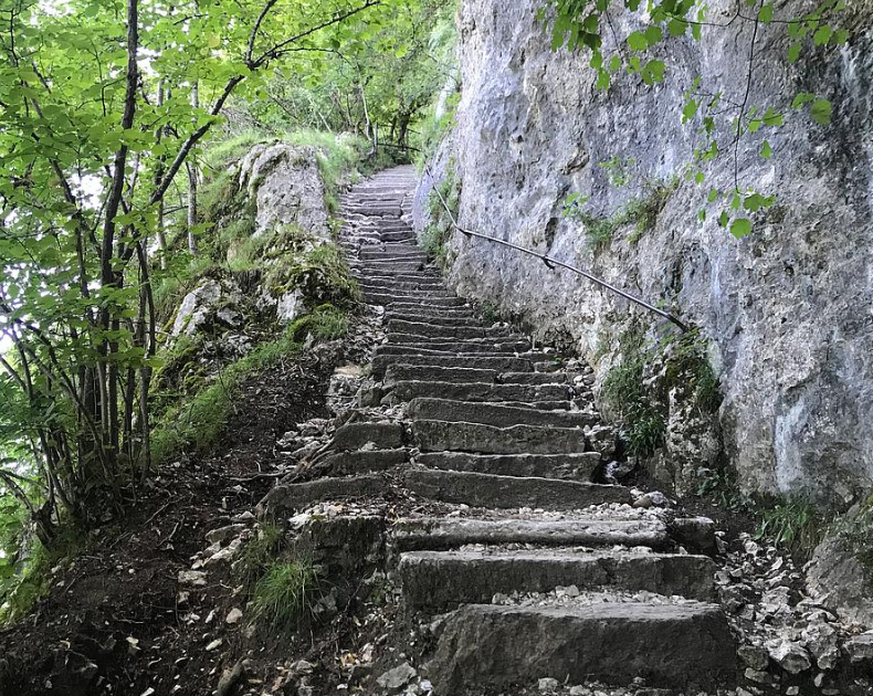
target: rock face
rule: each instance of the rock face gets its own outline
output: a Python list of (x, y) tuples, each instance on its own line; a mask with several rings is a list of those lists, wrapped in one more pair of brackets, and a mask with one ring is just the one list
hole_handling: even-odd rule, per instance
[(318, 153), (314, 147), (299, 147), (281, 143), (256, 145), (240, 163), (240, 182), (256, 200), (257, 207), (256, 220), (256, 233), (260, 234), (278, 225), (293, 224), (315, 237), (325, 238), (329, 237), (328, 214), (325, 203), (325, 189), (318, 163)]
[[(460, 55), (463, 89), (449, 163), (463, 182), (459, 219), (463, 227), (495, 235), (586, 269), (653, 302), (665, 301), (702, 330), (724, 398), (719, 417), (728, 454), (745, 489), (785, 494), (808, 493), (822, 503), (844, 506), (873, 482), (873, 317), (873, 239), (869, 121), (873, 52), (862, 30), (843, 51), (788, 67), (774, 34), (765, 33), (758, 56), (749, 104), (772, 104), (786, 111), (786, 126), (767, 133), (776, 153), (770, 162), (756, 156), (762, 141), (754, 136), (740, 143), (737, 162), (740, 185), (779, 193), (778, 204), (756, 219), (754, 234), (738, 242), (715, 222), (720, 209), (711, 206), (705, 223), (697, 220), (709, 187), (733, 187), (734, 157), (724, 156), (708, 167), (706, 187), (683, 181), (667, 199), (653, 227), (633, 241), (633, 225), (618, 229), (606, 249), (593, 250), (581, 222), (562, 218), (563, 203), (570, 192), (591, 196), (584, 208), (605, 219), (644, 194), (644, 180), (669, 181), (691, 160), (697, 129), (681, 125), (682, 95), (696, 75), (731, 99), (745, 91), (747, 70), (748, 24), (712, 31), (697, 45), (676, 40), (665, 45), (670, 70), (666, 83), (649, 89), (633, 76), (617, 76), (608, 92), (599, 91), (585, 56), (550, 52), (548, 31), (534, 18), (539, 1), (464, 0), (460, 14)], [(650, 328), (653, 318), (569, 272), (553, 272), (531, 257), (456, 233), (449, 244), (456, 255), (449, 281), (460, 294), (487, 302), (509, 315), (524, 317), (543, 335), (568, 335), (597, 367), (599, 381), (617, 360), (619, 338), (638, 321)], [(793, 95), (802, 90), (824, 95), (835, 104), (833, 125), (823, 128), (789, 107)], [(614, 186), (606, 160), (627, 163), (627, 185)], [(711, 18), (728, 12), (731, 2), (710, 3)], [(792, 17), (798, 2), (779, 9)]]

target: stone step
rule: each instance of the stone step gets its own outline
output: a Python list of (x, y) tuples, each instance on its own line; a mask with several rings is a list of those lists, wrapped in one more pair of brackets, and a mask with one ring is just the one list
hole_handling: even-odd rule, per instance
[(385, 319), (389, 324), (393, 321), (414, 322), (419, 322), (425, 318), (429, 324), (447, 327), (476, 327), (481, 326), (481, 322), (472, 316), (456, 316), (452, 317), (416, 315), (399, 313), (392, 311), (385, 313)]
[(349, 451), (333, 453), (326, 457), (321, 463), (331, 476), (347, 476), (362, 473), (383, 471), (403, 465), (408, 460), (409, 454), (405, 449), (389, 449), (391, 450), (355, 451)]
[(601, 455), (596, 452), (577, 454), (536, 455), (528, 454), (491, 455), (451, 452), (437, 452), (435, 453), (422, 453), (416, 457), (417, 463), (432, 469), (464, 471), (510, 476), (551, 478), (590, 481), (602, 463)]
[[(599, 421), (593, 413), (577, 411), (544, 411), (533, 408), (516, 407), (478, 402), (465, 402), (440, 399), (419, 398), (411, 401), (407, 407), (407, 416), (413, 420), (427, 420), (475, 423), (501, 427), (508, 427), (516, 425), (547, 426), (566, 428), (575, 428), (593, 425)], [(395, 368), (391, 367), (388, 374)]]
[(395, 319), (387, 322), (387, 333), (414, 334), (431, 338), (460, 339), (465, 340), (479, 338), (505, 338), (512, 335), (510, 329), (501, 327), (484, 328), (480, 326), (453, 327), (430, 323), (410, 322)]
[(374, 445), (376, 449), (388, 450), (402, 448), (404, 441), (404, 434), (402, 425), (395, 423), (377, 423), (364, 422), (347, 424), (341, 427), (335, 433), (332, 444), (333, 448), (337, 451), (354, 451), (359, 450), (369, 444)]
[(376, 277), (370, 276), (360, 277), (359, 284), (362, 288), (375, 291), (380, 290), (392, 292), (408, 291), (410, 290), (419, 292), (425, 290), (429, 290), (442, 292), (446, 292), (444, 285), (429, 278), (423, 278), (413, 281), (401, 281), (383, 276)]
[(562, 372), (507, 372), (499, 375), (498, 382), (509, 384), (527, 384), (532, 385), (555, 384), (569, 386), (567, 375)]
[(511, 544), (529, 544), (543, 546), (624, 547), (649, 547), (656, 550), (668, 550), (671, 544), (666, 525), (658, 519), (611, 519), (594, 517), (554, 520), (517, 518), (494, 519), (436, 517), (432, 518), (404, 518), (397, 521), (393, 528), (394, 539), (400, 551), (453, 549), (472, 544), (506, 545)]
[[(464, 383), (473, 382), (496, 382), (498, 371), (494, 370), (453, 367), (439, 367), (428, 364), (422, 365), (415, 365), (406, 363), (407, 358), (403, 358), (401, 362), (396, 362), (388, 366), (385, 372), (383, 382), (387, 386), (399, 381), (435, 381)], [(374, 375), (378, 373), (374, 368)]]
[(517, 606), (464, 605), (445, 621), (431, 669), (436, 693), (459, 695), (472, 688), (502, 692), (513, 685), (537, 683), (539, 678), (552, 677), (573, 685), (593, 680), (624, 686), (639, 677), (649, 686), (678, 689), (693, 685), (696, 689), (732, 686), (736, 679), (736, 655), (734, 641), (724, 615), (717, 605), (700, 603), (672, 604), (615, 602), (573, 606), (531, 607)]
[(404, 475), (405, 485), (412, 491), (424, 497), (452, 504), (465, 504), (472, 507), (502, 509), (526, 507), (556, 511), (576, 510), (602, 503), (615, 503), (630, 504), (632, 499), (628, 489), (623, 487), (556, 479), (508, 476), (415, 468), (407, 471)]
[(392, 262), (384, 261), (369, 261), (351, 264), (353, 268), (363, 268), (376, 274), (389, 276), (394, 276), (402, 274), (413, 274), (426, 269), (426, 262), (418, 260), (404, 261), (397, 260)]
[(414, 233), (405, 231), (389, 232), (380, 232), (380, 238), (382, 242), (416, 242)]
[(509, 385), (482, 383), (460, 384), (459, 383), (410, 381), (393, 384), (392, 394), (401, 401), (409, 401), (418, 397), (442, 398), (460, 401), (513, 402), (535, 403), (540, 402), (565, 402), (568, 397), (567, 388), (560, 385)]
[[(387, 369), (392, 365), (423, 366), (435, 368), (487, 370), (491, 371), (496, 375), (497, 371), (516, 372), (532, 371), (532, 363), (525, 358), (505, 356), (497, 357), (486, 357), (477, 355), (467, 356), (403, 355), (401, 356), (380, 354), (372, 360), (372, 374), (379, 376), (384, 375)], [(493, 377), (487, 381), (494, 381)], [(420, 381), (418, 380), (403, 380), (407, 381)], [(440, 380), (428, 377), (428, 379)]]
[(715, 601), (714, 574), (717, 567), (708, 556), (625, 552), (587, 552), (571, 548), (559, 549), (505, 550), (495, 549), (413, 552), (402, 554), (398, 566), (404, 601), (410, 607), (439, 613), (462, 604), (490, 603), (494, 594), (531, 593), (549, 593), (560, 587), (574, 586), (582, 591), (605, 588), (633, 592), (645, 591), (668, 596), (674, 595), (705, 602)]
[(465, 345), (475, 342), (480, 344), (491, 345), (497, 342), (519, 341), (524, 340), (523, 337), (509, 333), (502, 335), (489, 335), (483, 338), (464, 338), (460, 339), (449, 336), (433, 336), (418, 334), (401, 333), (389, 331), (385, 336), (388, 342), (404, 346), (428, 346), (433, 342), (441, 342), (462, 341)]
[(427, 420), (413, 421), (412, 431), (415, 442), (421, 450), (427, 452), (456, 451), (489, 454), (513, 454), (518, 453), (541, 454), (581, 453), (586, 451), (584, 431), (580, 428), (566, 428), (517, 425), (504, 428), (474, 423)]
[(276, 485), (261, 502), (258, 507), (268, 516), (274, 518), (288, 517), (294, 513), (321, 502), (371, 497), (384, 494), (389, 488), (387, 481), (383, 477), (376, 475), (335, 478), (322, 478), (310, 482)]
[(523, 357), (533, 363), (539, 360), (542, 354), (529, 352), (530, 344), (527, 340), (502, 342), (476, 342), (472, 341), (456, 342), (431, 341), (421, 345), (400, 345), (384, 344), (376, 349), (376, 355), (438, 355), (442, 357), (479, 355), (481, 357)]
[(406, 305), (412, 305), (418, 307), (426, 307), (430, 306), (439, 307), (462, 307), (465, 303), (459, 298), (452, 296), (439, 296), (431, 298), (407, 295), (405, 294), (385, 294), (369, 293), (366, 298), (372, 303), (390, 306), (399, 304)]
[[(404, 293), (400, 296), (406, 301), (417, 300), (424, 304), (429, 304), (441, 301), (455, 299), (452, 294), (444, 290), (414, 289), (409, 288), (402, 291)], [(401, 291), (395, 291), (384, 288), (371, 288), (362, 287), (361, 289), (365, 298), (370, 299), (380, 299), (390, 297), (398, 297), (397, 293)]]

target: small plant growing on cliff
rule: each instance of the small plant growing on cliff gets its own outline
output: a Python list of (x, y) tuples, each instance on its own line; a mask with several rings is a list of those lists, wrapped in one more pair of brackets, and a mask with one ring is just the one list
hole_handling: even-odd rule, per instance
[(453, 217), (456, 221), (459, 213), (462, 188), (451, 161), (443, 180), (436, 184), (435, 190), (431, 192), (428, 201), (428, 207), (429, 223), (422, 234), (421, 245), (426, 254), (435, 260), (441, 268), (446, 269), (450, 264), (448, 243), (454, 231)]

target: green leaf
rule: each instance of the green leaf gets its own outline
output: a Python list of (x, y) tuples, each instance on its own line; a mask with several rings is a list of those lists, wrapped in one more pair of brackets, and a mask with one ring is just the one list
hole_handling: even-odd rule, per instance
[(741, 239), (751, 233), (752, 229), (752, 221), (746, 218), (741, 218), (733, 221), (730, 226), (730, 231), (733, 236), (738, 239)]
[(787, 59), (789, 63), (795, 63), (799, 60), (801, 53), (802, 46), (800, 42), (795, 42), (790, 45), (787, 52)]
[(772, 3), (768, 3), (761, 7), (758, 13), (758, 21), (766, 24), (771, 22), (773, 18), (773, 7)]
[(649, 48), (660, 42), (663, 38), (663, 30), (658, 26), (654, 25), (647, 28), (644, 33), (645, 38)]
[(813, 38), (815, 45), (820, 46), (827, 44), (833, 35), (833, 31), (828, 25), (823, 25), (814, 33)]
[(635, 31), (627, 37), (627, 44), (630, 49), (636, 51), (645, 51), (648, 47), (648, 42), (645, 36), (640, 31)]
[(814, 121), (820, 125), (827, 126), (831, 124), (832, 118), (832, 105), (830, 101), (826, 99), (821, 98), (815, 100), (811, 107), (810, 114)]
[(666, 64), (660, 60), (653, 59), (647, 62), (642, 71), (642, 78), (645, 83), (650, 85), (663, 82), (666, 71)]
[(689, 99), (686, 103), (683, 112), (683, 116), (682, 120), (685, 122), (692, 120), (696, 115), (699, 109), (699, 103), (693, 99)]
[(772, 148), (769, 142), (765, 140), (761, 147), (760, 154), (762, 158), (766, 160), (770, 160), (773, 153)]

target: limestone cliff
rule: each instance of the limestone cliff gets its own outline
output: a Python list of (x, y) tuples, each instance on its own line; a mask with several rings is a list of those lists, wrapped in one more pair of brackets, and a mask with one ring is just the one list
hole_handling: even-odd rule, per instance
[[(461, 183), (460, 224), (549, 254), (586, 269), (653, 302), (664, 302), (701, 329), (724, 397), (718, 414), (725, 451), (746, 491), (812, 495), (821, 503), (843, 507), (873, 485), (873, 261), (871, 109), (873, 68), (870, 34), (861, 27), (845, 49), (789, 67), (780, 44), (766, 34), (759, 44), (749, 103), (774, 103), (785, 108), (798, 90), (820, 93), (834, 101), (834, 121), (828, 128), (796, 115), (769, 137), (777, 153), (769, 163), (757, 156), (758, 142), (741, 142), (736, 171), (742, 185), (778, 193), (778, 204), (756, 219), (754, 234), (738, 242), (718, 225), (713, 214), (701, 223), (696, 213), (706, 205), (706, 189), (681, 178), (696, 143), (694, 129), (681, 125), (682, 95), (697, 74), (731, 98), (745, 91), (747, 75), (747, 24), (708, 33), (702, 43), (671, 41), (663, 49), (670, 71), (664, 84), (649, 88), (632, 76), (619, 77), (606, 92), (597, 89), (585, 56), (550, 51), (548, 34), (535, 17), (539, 1), (464, 0), (459, 14), (462, 97), (454, 130), (441, 160)], [(621, 336), (641, 324), (651, 337), (664, 333), (657, 319), (567, 272), (553, 272), (528, 256), (456, 233), (450, 240), (450, 281), (461, 294), (488, 302), (505, 313), (524, 318), (542, 335), (569, 335), (602, 378), (622, 358)], [(590, 219), (606, 219), (649, 194), (653, 182), (661, 183), (663, 195), (646, 229), (618, 225), (607, 242), (594, 246), (584, 224), (561, 216), (565, 200), (573, 192), (589, 198)], [(708, 171), (708, 184), (730, 188), (734, 175), (734, 158), (722, 157)], [(716, 18), (734, 5), (721, 1), (710, 4)], [(712, 449), (705, 445), (698, 454), (700, 466), (710, 463)], [(624, 180), (615, 186), (616, 167)]]

